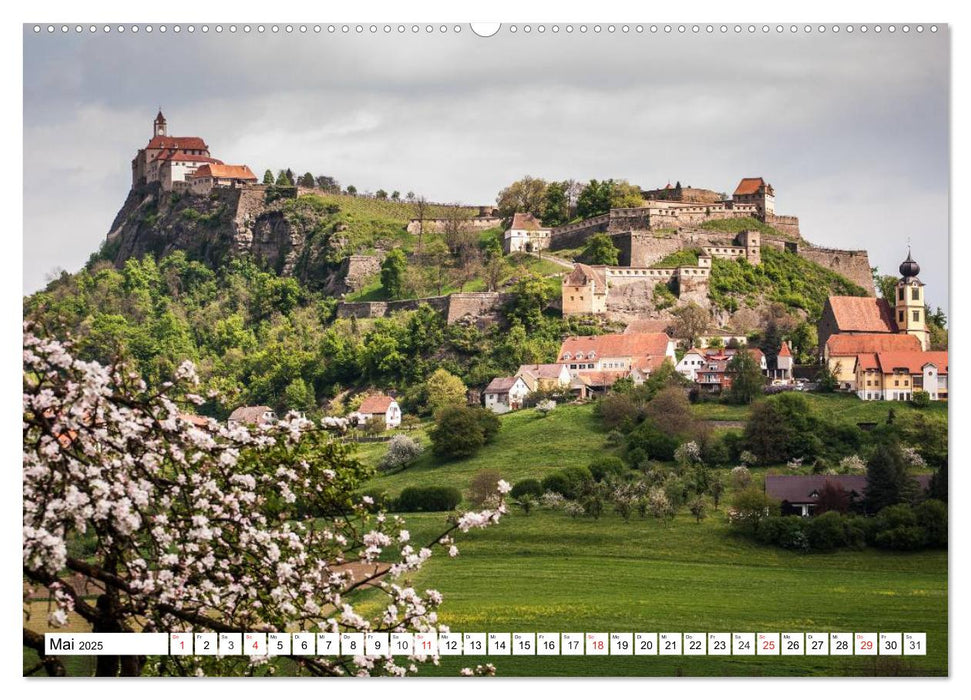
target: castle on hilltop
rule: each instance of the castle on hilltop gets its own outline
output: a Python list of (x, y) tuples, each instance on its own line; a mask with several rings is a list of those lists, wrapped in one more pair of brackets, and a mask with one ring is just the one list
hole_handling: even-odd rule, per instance
[[(867, 251), (830, 249), (813, 245), (801, 236), (798, 217), (775, 214), (775, 188), (762, 177), (742, 177), (731, 197), (710, 190), (677, 185), (642, 191), (644, 204), (638, 207), (612, 208), (609, 212), (551, 229), (542, 240), (528, 241), (533, 250), (574, 250), (583, 246), (592, 235), (607, 234), (619, 252), (617, 266), (578, 265), (562, 280), (562, 301), (563, 314), (599, 314), (640, 315), (656, 311), (655, 294), (659, 282), (669, 286), (679, 301), (692, 301), (708, 307), (708, 294), (713, 258), (744, 259), (753, 266), (761, 265), (761, 250), (765, 246), (794, 253), (841, 275), (863, 288), (872, 297), (875, 293)], [(665, 258), (681, 250), (701, 250), (696, 265), (658, 267)]]
[(228, 165), (218, 159), (212, 157), (209, 148), (204, 139), (196, 136), (181, 137), (169, 136), (167, 132), (167, 122), (160, 109), (153, 123), (153, 136), (144, 148), (139, 149), (131, 164), (133, 189), (157, 182), (164, 191), (189, 192), (206, 195), (214, 187), (238, 186), (244, 184), (255, 184), (258, 180), (247, 165)]

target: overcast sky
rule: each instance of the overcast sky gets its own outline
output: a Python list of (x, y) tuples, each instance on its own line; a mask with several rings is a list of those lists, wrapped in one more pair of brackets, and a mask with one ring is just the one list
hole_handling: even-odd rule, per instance
[(775, 186), (777, 213), (799, 215), (803, 236), (819, 245), (869, 249), (871, 264), (894, 273), (911, 239), (930, 303), (948, 308), (949, 52), (947, 32), (814, 35), (655, 34), (501, 33), (485, 40), (465, 29), (459, 34), (330, 34), (154, 33), (37, 35), (25, 27), (24, 93), (24, 292), (38, 290), (55, 267), (75, 272), (101, 243), (130, 186), (130, 158), (150, 139), (153, 117), (161, 105), (172, 136), (203, 136), (214, 156), (230, 163), (246, 163), (259, 175), (267, 168), (331, 175), (362, 190), (415, 191), (442, 202), (489, 203), (503, 186), (525, 174), (552, 179), (625, 178), (646, 188), (673, 182), (731, 192), (742, 176), (762, 176)]

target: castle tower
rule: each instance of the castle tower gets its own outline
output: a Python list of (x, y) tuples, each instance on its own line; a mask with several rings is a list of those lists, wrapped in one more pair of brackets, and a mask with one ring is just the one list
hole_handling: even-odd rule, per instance
[(154, 136), (167, 136), (167, 123), (165, 118), (160, 109), (154, 121)]
[(895, 308), (895, 318), (899, 332), (913, 335), (918, 338), (921, 344), (922, 350), (927, 351), (930, 347), (930, 334), (926, 324), (926, 314), (924, 296), (924, 285), (917, 277), (920, 271), (920, 267), (912, 258), (908, 251), (908, 257), (899, 267), (901, 278), (897, 281)]
[(745, 255), (746, 259), (751, 265), (757, 266), (761, 264), (761, 253), (760, 232), (756, 230), (746, 230), (739, 233), (738, 240), (740, 246), (745, 248)]

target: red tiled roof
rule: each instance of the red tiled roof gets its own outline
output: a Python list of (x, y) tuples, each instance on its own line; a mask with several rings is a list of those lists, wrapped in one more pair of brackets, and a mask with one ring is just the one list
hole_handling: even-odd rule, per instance
[(223, 162), (217, 159), (207, 156), (188, 154), (183, 151), (174, 149), (162, 152), (154, 159), (157, 161), (185, 161), (190, 162), (219, 163)]
[[(757, 362), (761, 362), (761, 361), (765, 356), (761, 349), (757, 348), (753, 348), (748, 350), (749, 354), (753, 356)], [(780, 355), (782, 354), (780, 351)]]
[(385, 395), (373, 395), (366, 398), (359, 407), (358, 412), (362, 414), (385, 414), (393, 401), (393, 398)]
[(564, 284), (571, 286), (584, 286), (588, 284), (592, 281), (595, 293), (606, 293), (606, 287), (605, 279), (603, 273), (588, 265), (580, 263), (575, 263), (573, 270), (565, 277)]
[(180, 413), (178, 416), (181, 420), (192, 424), (199, 427), (208, 427), (210, 419), (206, 417), (195, 414)]
[(589, 387), (600, 387), (611, 386), (618, 380), (629, 376), (629, 372), (625, 370), (583, 370), (576, 373), (577, 378)]
[(792, 355), (787, 342), (783, 341), (780, 350), (778, 354), (779, 357), (791, 357)]
[(920, 341), (916, 336), (905, 334), (836, 334), (829, 337), (826, 343), (826, 348), (830, 356), (838, 356), (857, 355), (865, 353), (900, 351), (920, 351)]
[(498, 394), (507, 394), (517, 380), (517, 377), (498, 377), (493, 379), (485, 389), (485, 393)]
[[(595, 336), (572, 336), (564, 339), (557, 358), (562, 362), (571, 360), (581, 353), (586, 357), (593, 351), (595, 359), (607, 357), (632, 357), (643, 358), (651, 356), (665, 357), (670, 339), (666, 333), (627, 333), (623, 334), (610, 334)], [(570, 355), (570, 360), (563, 360), (566, 354)]]
[(202, 138), (198, 137), (183, 137), (155, 136), (147, 143), (146, 149), (167, 149), (190, 150), (208, 150), (208, 146)]
[(858, 369), (866, 370), (877, 369), (879, 365), (877, 361), (876, 354), (872, 353), (859, 353), (856, 358), (856, 365)]
[(515, 213), (513, 219), (510, 229), (533, 231), (543, 229), (542, 222), (530, 213)]
[(756, 178), (742, 178), (733, 195), (744, 195), (757, 194), (761, 187), (766, 186), (763, 178), (760, 177)]
[(201, 166), (195, 172), (193, 177), (212, 177), (216, 178), (244, 180), (256, 182), (258, 179), (254, 173), (249, 169), (247, 165), (227, 165), (217, 162), (215, 163)]
[(521, 365), (516, 374), (528, 373), (537, 378), (544, 379), (558, 379), (563, 369), (563, 365), (558, 363), (541, 364)]
[(266, 412), (273, 412), (269, 406), (244, 406), (234, 410), (229, 417), (229, 420), (256, 424), (260, 422)]
[(881, 352), (876, 354), (877, 361), (883, 373), (890, 373), (897, 369), (903, 369), (912, 374), (918, 374), (922, 372), (924, 366), (930, 363), (936, 366), (940, 374), (948, 374), (948, 351), (918, 351), (916, 352)]
[[(770, 498), (791, 503), (815, 503), (818, 498), (811, 495), (822, 490), (827, 481), (851, 494), (855, 494), (861, 497), (865, 494), (867, 479), (866, 475), (765, 475), (765, 492)], [(926, 490), (932, 475), (916, 475), (916, 479), (922, 488)]]
[(889, 303), (885, 300), (869, 297), (835, 296), (828, 298), (826, 303), (831, 309), (839, 331), (845, 332), (895, 333), (897, 329)]

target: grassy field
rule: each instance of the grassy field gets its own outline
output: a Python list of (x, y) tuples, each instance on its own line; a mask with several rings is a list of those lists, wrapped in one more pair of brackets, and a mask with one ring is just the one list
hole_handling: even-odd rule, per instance
[[(413, 435), (426, 446), (426, 451), (414, 466), (396, 474), (377, 476), (368, 483), (367, 488), (380, 488), (395, 496), (406, 486), (450, 485), (465, 491), (474, 475), (482, 469), (497, 469), (502, 477), (511, 483), (527, 478), (541, 478), (550, 472), (571, 465), (585, 465), (611, 451), (604, 444), (604, 432), (598, 419), (593, 416), (592, 406), (563, 405), (544, 418), (532, 410), (519, 411), (502, 416), (502, 427), (493, 443), (474, 456), (466, 459), (442, 464), (435, 459), (428, 448), (428, 441), (420, 431)], [(370, 443), (358, 450), (360, 458), (374, 465), (388, 447), (383, 443)], [(537, 450), (537, 437), (541, 432), (543, 437), (542, 448)]]
[[(440, 620), (456, 631), (584, 632), (789, 631), (922, 631), (928, 634), (928, 656), (891, 660), (862, 657), (635, 657), (443, 658), (440, 669), (423, 669), (423, 673), (453, 674), (464, 665), (494, 662), (500, 675), (874, 675), (905, 674), (942, 675), (947, 673), (947, 553), (891, 554), (873, 550), (827, 554), (803, 554), (757, 545), (733, 535), (720, 511), (698, 524), (685, 514), (667, 526), (634, 517), (629, 523), (610, 513), (599, 520), (572, 519), (560, 512), (535, 512), (528, 517), (516, 512), (491, 529), (462, 536), (458, 559), (435, 556), (413, 581), (415, 587), (439, 589), (445, 597)], [(411, 514), (406, 519), (414, 541), (430, 538), (443, 526), (444, 514)]]
[[(535, 511), (528, 517), (516, 508), (495, 528), (462, 536), (459, 558), (436, 557), (409, 583), (442, 591), (446, 601), (441, 611), (442, 622), (456, 631), (701, 632), (911, 631), (928, 633), (928, 656), (895, 659), (862, 657), (643, 657), (443, 658), (441, 667), (423, 669), (423, 673), (448, 675), (469, 664), (495, 662), (500, 675), (943, 675), (947, 674), (947, 553), (938, 551), (903, 554), (874, 550), (805, 554), (756, 544), (733, 533), (721, 508), (700, 523), (684, 512), (669, 525), (635, 517), (627, 523), (610, 511), (599, 520), (571, 518), (559, 511)], [(492, 467), (511, 483), (565, 466), (586, 464), (607, 452), (601, 426), (589, 406), (562, 406), (544, 419), (527, 410), (504, 415), (497, 440), (472, 458), (439, 466), (427, 452), (416, 466), (393, 476), (378, 476), (370, 483), (394, 494), (409, 485), (449, 484), (465, 490), (476, 471)], [(848, 421), (885, 420), (888, 404), (863, 402), (848, 396), (808, 395), (816, 411)], [(444, 514), (404, 514), (413, 542), (430, 540), (446, 525)], [(693, 410), (707, 420), (745, 420), (748, 408), (703, 403)], [(361, 450), (362, 460), (379, 460), (385, 445), (369, 444)], [(917, 409), (902, 404), (894, 409), (902, 417)], [(947, 408), (935, 406), (928, 410), (941, 415)], [(765, 469), (752, 470), (758, 480)], [(542, 449), (536, 447), (542, 431)]]
[[(819, 415), (847, 423), (870, 422), (884, 422), (891, 407), (897, 417), (903, 418), (920, 413), (930, 416), (947, 416), (947, 403), (935, 402), (923, 409), (917, 409), (905, 402), (862, 401), (852, 394), (828, 394), (806, 393), (802, 394)], [(709, 402), (696, 404), (691, 408), (698, 418), (714, 421), (735, 421), (746, 420), (750, 411), (750, 407)]]

